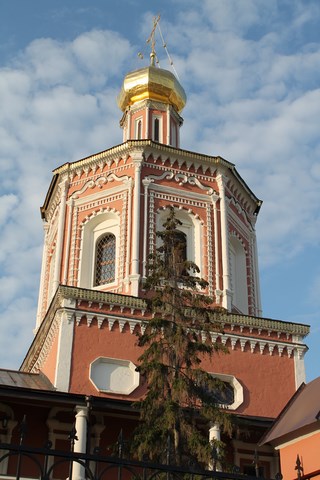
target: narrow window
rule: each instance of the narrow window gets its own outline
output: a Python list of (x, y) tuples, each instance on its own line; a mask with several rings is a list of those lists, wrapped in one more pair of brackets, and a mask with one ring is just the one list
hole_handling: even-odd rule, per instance
[(173, 120), (171, 120), (170, 129), (170, 145), (176, 147), (177, 143), (177, 129), (176, 125)]
[(154, 141), (159, 142), (159, 120), (157, 117), (154, 121)]
[(142, 137), (142, 123), (140, 119), (137, 123), (137, 135), (136, 137), (139, 141)]
[(113, 234), (108, 233), (102, 236), (98, 241), (96, 247), (95, 274), (95, 286), (107, 284), (113, 282), (115, 279), (115, 255), (116, 239)]

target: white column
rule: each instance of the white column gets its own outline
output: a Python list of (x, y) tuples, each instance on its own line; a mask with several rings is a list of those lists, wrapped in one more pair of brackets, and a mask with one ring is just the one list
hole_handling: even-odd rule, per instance
[(132, 157), (135, 168), (134, 188), (133, 203), (133, 218), (132, 235), (132, 239), (131, 246), (132, 244), (131, 256), (132, 254), (131, 263), (131, 273), (130, 277), (131, 285), (131, 295), (138, 296), (139, 280), (140, 276), (139, 271), (139, 257), (140, 235), (140, 198), (141, 192), (140, 188), (141, 176), (141, 168), (143, 159), (142, 152), (137, 152), (132, 155)]
[[(209, 440), (210, 442), (219, 441), (221, 440), (221, 435), (220, 428), (219, 424), (213, 424), (209, 430)], [(218, 461), (215, 467), (216, 471), (222, 471), (221, 468), (221, 466), (219, 462)], [(214, 469), (212, 463), (209, 467), (210, 470)], [(219, 454), (219, 450), (217, 448), (217, 454)]]
[[(88, 407), (84, 406), (76, 406), (75, 409), (76, 413), (75, 418), (75, 423), (76, 435), (77, 439), (75, 441), (74, 448), (74, 452), (82, 453), (86, 453), (87, 429)], [(85, 470), (83, 466), (76, 462), (73, 462), (72, 480), (85, 480)]]
[(221, 240), (222, 252), (223, 286), (223, 307), (230, 311), (231, 309), (231, 298), (230, 283), (229, 262), (228, 233), (227, 212), (225, 190), (225, 185), (226, 177), (220, 174), (217, 177), (217, 182), (219, 187), (220, 197), (221, 228)]
[(60, 185), (61, 191), (60, 205), (59, 212), (58, 227), (56, 248), (56, 252), (54, 270), (53, 284), (52, 287), (54, 293), (59, 285), (60, 281), (61, 267), (61, 263), (63, 247), (64, 229), (65, 220), (66, 200), (68, 184), (68, 180), (64, 180)]

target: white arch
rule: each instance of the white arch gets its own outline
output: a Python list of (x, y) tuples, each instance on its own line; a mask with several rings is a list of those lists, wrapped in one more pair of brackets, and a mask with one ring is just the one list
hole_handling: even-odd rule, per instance
[(108, 212), (100, 213), (92, 217), (83, 225), (81, 238), (80, 259), (80, 265), (78, 283), (78, 287), (88, 288), (103, 289), (105, 285), (98, 286), (94, 286), (95, 260), (95, 250), (97, 241), (104, 233), (112, 233), (116, 238), (116, 256), (115, 281), (106, 285), (109, 287), (118, 284), (119, 275), (120, 241), (120, 215), (116, 212), (110, 211)]
[[(199, 267), (200, 271), (199, 276), (201, 276), (204, 267), (203, 263), (202, 246), (202, 237), (203, 239), (201, 220), (190, 211), (184, 209), (175, 207), (174, 209), (176, 217), (181, 223), (178, 227), (179, 230), (185, 234), (187, 239), (187, 260), (194, 262)], [(169, 215), (168, 208), (172, 207), (168, 205), (168, 207), (160, 210), (158, 210), (156, 218), (156, 231), (159, 231), (163, 229), (163, 225)]]

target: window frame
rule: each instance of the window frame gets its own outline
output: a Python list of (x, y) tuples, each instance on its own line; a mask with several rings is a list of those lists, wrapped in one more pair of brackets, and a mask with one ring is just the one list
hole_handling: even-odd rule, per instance
[[(141, 116), (135, 119), (135, 127), (134, 138), (137, 140), (141, 140), (143, 137), (143, 119)], [(140, 128), (140, 133), (139, 130), (139, 126)]]
[[(78, 287), (87, 288), (98, 290), (102, 290), (106, 288), (111, 288), (117, 285), (119, 280), (120, 239), (120, 218), (118, 214), (113, 212), (106, 212), (96, 216), (89, 220), (83, 227), (81, 245), (80, 260), (78, 282)], [(95, 270), (96, 248), (97, 241), (105, 234), (110, 233), (114, 235), (116, 240), (115, 253), (115, 280), (111, 283), (104, 284), (95, 286)]]
[[(162, 130), (163, 120), (161, 115), (152, 115), (152, 140), (158, 143), (163, 143), (163, 134)], [(159, 128), (158, 135), (158, 139), (155, 138), (156, 129), (155, 126), (155, 122), (158, 121), (158, 130)]]
[[(96, 240), (95, 245), (95, 253), (94, 268), (93, 287), (100, 287), (104, 285), (108, 285), (114, 283), (116, 274), (116, 237), (113, 233), (109, 232), (105, 232)], [(101, 267), (102, 261), (99, 261), (99, 266), (98, 264), (98, 260), (99, 251), (98, 253), (99, 244), (108, 236), (113, 238), (114, 246), (113, 244), (112, 248), (114, 251), (114, 257), (112, 262), (113, 266), (113, 280), (102, 283), (101, 282), (97, 283), (97, 273), (98, 267), (102, 268)], [(100, 279), (102, 275), (100, 271)]]

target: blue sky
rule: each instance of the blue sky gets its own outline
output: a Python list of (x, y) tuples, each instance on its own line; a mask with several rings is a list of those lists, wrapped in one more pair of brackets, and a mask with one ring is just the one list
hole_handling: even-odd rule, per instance
[[(319, 349), (320, 337), (320, 62), (320, 2), (309, 0), (120, 0), (116, 2), (105, 0), (1, 0), (0, 5), (0, 315), (0, 367), (18, 368), (32, 339), (36, 309), (43, 237), (39, 208), (42, 204), (55, 167), (121, 143), (122, 137), (119, 122), (121, 115), (115, 101), (124, 75), (130, 70), (144, 66), (137, 53), (147, 50), (145, 41), (150, 33), (153, 15), (161, 13), (161, 29), (188, 100), (183, 113), (182, 148), (223, 157), (232, 162), (258, 198), (264, 200), (257, 224), (263, 316), (311, 325), (306, 362), (307, 381), (320, 375)], [(161, 67), (170, 68), (159, 38), (157, 48)]]

